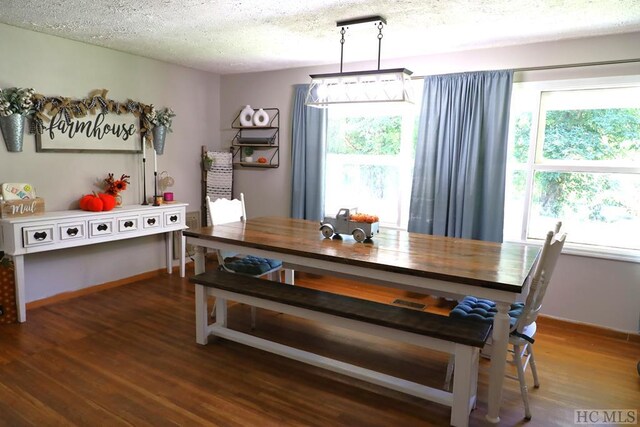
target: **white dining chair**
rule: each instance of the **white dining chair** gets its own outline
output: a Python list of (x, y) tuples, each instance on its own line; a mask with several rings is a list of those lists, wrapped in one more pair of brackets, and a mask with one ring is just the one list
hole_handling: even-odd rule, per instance
[[(561, 222), (558, 222), (554, 231), (548, 232), (529, 283), (529, 291), (525, 302), (512, 304), (509, 314), (511, 323), (509, 342), (510, 346), (509, 354), (512, 358), (508, 362), (516, 367), (517, 376), (507, 375), (509, 378), (518, 379), (525, 410), (525, 419), (530, 420), (532, 416), (529, 405), (528, 392), (525, 375), (526, 368), (530, 365), (534, 383), (534, 389), (540, 386), (533, 350), (534, 336), (536, 332), (536, 320), (542, 305), (542, 301), (566, 239), (566, 233), (560, 234)], [(491, 323), (497, 311), (495, 302), (489, 300), (472, 297), (465, 297), (450, 313), (451, 317), (465, 318), (470, 320)], [(450, 358), (445, 381), (445, 389), (449, 389), (454, 367)]]
[[(266, 276), (272, 280), (280, 282), (281, 278), (282, 261), (249, 255), (243, 255), (231, 252), (216, 250), (219, 267), (223, 270), (232, 273), (240, 274), (255, 277), (261, 277)], [(246, 222), (246, 212), (243, 192), (238, 199), (230, 199), (223, 198), (212, 201), (208, 195), (206, 198), (206, 205), (208, 210), (210, 222), (212, 226), (234, 222)], [(255, 329), (256, 309), (252, 305), (251, 310), (251, 327)], [(211, 315), (213, 316), (215, 312), (215, 306), (214, 304)]]

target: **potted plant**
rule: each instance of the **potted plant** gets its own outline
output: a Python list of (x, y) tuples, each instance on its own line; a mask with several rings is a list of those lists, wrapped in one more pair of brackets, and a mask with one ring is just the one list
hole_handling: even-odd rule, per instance
[(24, 118), (33, 112), (33, 100), (34, 90), (29, 88), (9, 88), (4, 90), (0, 89), (0, 129), (9, 152), (18, 152), (22, 151), (22, 147), (24, 127)]
[(252, 156), (254, 152), (254, 149), (250, 147), (244, 147), (243, 150), (244, 158), (244, 162), (253, 162), (253, 160)]
[(166, 108), (156, 111), (153, 105), (151, 105), (150, 111), (147, 115), (147, 118), (152, 125), (153, 143), (156, 153), (160, 155), (163, 154), (164, 149), (165, 137), (167, 132), (172, 132), (171, 125), (172, 127), (172, 120), (175, 115), (172, 109)]

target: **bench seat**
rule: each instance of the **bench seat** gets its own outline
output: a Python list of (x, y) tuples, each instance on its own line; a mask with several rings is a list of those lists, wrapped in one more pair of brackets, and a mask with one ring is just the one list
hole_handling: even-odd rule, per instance
[[(216, 323), (206, 326), (206, 336), (213, 335), (218, 336), (318, 366), (452, 407), (451, 425), (467, 426), (469, 412), (475, 406), (477, 383), (478, 353), (490, 335), (491, 325), (424, 312), (301, 287), (291, 286), (276, 282), (214, 270), (194, 276), (189, 280), (216, 298)], [(226, 300), (235, 301), (321, 322), (327, 324), (449, 353), (454, 356), (456, 365), (452, 393), (419, 384), (276, 343), (226, 328)], [(205, 307), (196, 308), (197, 312), (209, 312), (204, 298)]]

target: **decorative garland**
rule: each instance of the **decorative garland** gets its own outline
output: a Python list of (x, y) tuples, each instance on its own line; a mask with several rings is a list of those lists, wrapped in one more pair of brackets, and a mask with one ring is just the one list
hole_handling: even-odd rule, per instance
[[(49, 121), (58, 114), (62, 115), (67, 123), (71, 123), (72, 118), (81, 118), (89, 114), (95, 114), (99, 109), (101, 113), (131, 114), (140, 119), (141, 125), (140, 131), (141, 135), (147, 143), (153, 143), (153, 126), (158, 125), (157, 118), (162, 113), (156, 113), (155, 107), (151, 104), (147, 105), (140, 102), (129, 99), (124, 103), (118, 102), (107, 98), (108, 89), (98, 89), (91, 92), (86, 99), (74, 99), (58, 96), (48, 97), (38, 93), (33, 94), (32, 98), (34, 111), (29, 130), (31, 134), (44, 133), (44, 123)], [(165, 109), (166, 114), (174, 115), (170, 109)]]

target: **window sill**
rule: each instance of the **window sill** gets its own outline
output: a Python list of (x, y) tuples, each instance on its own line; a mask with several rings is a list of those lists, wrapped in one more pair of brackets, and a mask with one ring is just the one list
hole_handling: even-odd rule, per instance
[[(564, 246), (562, 254), (576, 256), (595, 258), (612, 260), (635, 263), (640, 263), (640, 251), (638, 250), (611, 248), (576, 244), (567, 242)], [(534, 246), (541, 246), (542, 243), (537, 241), (529, 241), (525, 242), (512, 240), (514, 241), (507, 241), (505, 242)]]

